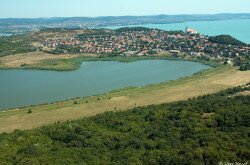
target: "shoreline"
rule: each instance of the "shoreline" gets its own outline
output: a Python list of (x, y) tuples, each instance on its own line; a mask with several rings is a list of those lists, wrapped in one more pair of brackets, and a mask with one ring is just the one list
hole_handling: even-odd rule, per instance
[[(64, 101), (51, 104), (33, 106), (33, 107), (18, 108), (10, 110), (0, 111), (0, 132), (11, 132), (17, 129), (30, 129), (53, 123), (60, 121), (61, 122), (79, 119), (86, 117), (93, 116), (109, 111), (124, 111), (136, 107), (178, 101), (213, 93), (229, 88), (245, 84), (250, 82), (250, 71), (244, 72), (238, 71), (236, 67), (228, 66), (221, 66), (216, 68), (204, 71), (194, 75), (163, 83), (150, 85), (144, 87), (126, 88), (99, 95), (83, 98), (75, 98), (71, 100)], [(33, 113), (27, 113), (30, 108)], [(73, 104), (76, 100), (77, 104)]]
[[(201, 71), (196, 72), (189, 76), (180, 77), (180, 78), (173, 80), (169, 80), (162, 82), (155, 83), (137, 87), (135, 86), (130, 86), (112, 90), (108, 92), (87, 96), (78, 96), (70, 98), (63, 100), (59, 100), (50, 102), (46, 102), (38, 104), (24, 105), (24, 106), (8, 108), (0, 108), (0, 112), (6, 111), (10, 111), (18, 109), (23, 109), (37, 107), (46, 105), (50, 105), (62, 102), (71, 101), (73, 101), (79, 99), (83, 99), (91, 97), (100, 96), (110, 93), (117, 92), (133, 88), (146, 88), (149, 86), (156, 85), (165, 84), (172, 81), (177, 81), (183, 79), (187, 77), (190, 77), (204, 73), (204, 72), (212, 70), (221, 65), (218, 64), (217, 66), (213, 63), (205, 63), (206, 61), (200, 62), (202, 61), (184, 59), (172, 58), (159, 56), (156, 56), (152, 57), (113, 57), (95, 58), (97, 57), (91, 58), (89, 57), (80, 59), (81, 63), (79, 64), (79, 68), (75, 70), (70, 70), (64, 71), (60, 70), (59, 72), (63, 72), (74, 71), (78, 70), (83, 62), (91, 61), (95, 62), (96, 61), (109, 61), (126, 62), (133, 62), (143, 60), (159, 60), (178, 61), (183, 61), (199, 63), (209, 66), (210, 68), (199, 70)], [(5, 69), (2, 70), (40, 70), (38, 69), (28, 69), (9, 68)], [(58, 71), (56, 70), (43, 70), (46, 71)]]
[(86, 61), (107, 61), (128, 62), (132, 62), (142, 60), (159, 60), (180, 61), (186, 61), (202, 63), (202, 64), (207, 65), (211, 67), (217, 67), (224, 64), (221, 64), (214, 61), (207, 61), (199, 59), (195, 59), (179, 58), (167, 56), (165, 54), (161, 55), (150, 56), (134, 57), (120, 57), (122, 56), (112, 57), (108, 56), (102, 57), (98, 56), (94, 57), (88, 56), (82, 56), (65, 59), (48, 59), (42, 60), (34, 64), (29, 64), (22, 66), (21, 64), (19, 67), (15, 67), (7, 66), (3, 63), (2, 66), (0, 62), (0, 70), (38, 70), (57, 71), (63, 71), (61, 72), (68, 71), (73, 71), (78, 70), (81, 66), (82, 63)]
[[(180, 30), (183, 31), (185, 27), (186, 27), (189, 25), (183, 26), (181, 25), (184, 24), (189, 24), (204, 23), (214, 23), (218, 22), (218, 23), (222, 22), (237, 21), (243, 21), (250, 20), (250, 18), (224, 18), (224, 19), (206, 20), (199, 20), (187, 21), (164, 23), (147, 23), (124, 25), (113, 26), (109, 26), (99, 27), (102, 28), (113, 30), (115, 30), (120, 28), (129, 27), (144, 27), (149, 28), (162, 30), (169, 31), (176, 31)], [(248, 44), (250, 44), (250, 40), (248, 39), (236, 36), (233, 35), (233, 33), (229, 34), (231, 33), (227, 33), (229, 32), (225, 33), (233, 36), (239, 40)], [(179, 25), (181, 27), (179, 28), (164, 29), (157, 27), (157, 24), (158, 26), (169, 25), (175, 25), (175, 26)], [(213, 34), (209, 34), (202, 32), (200, 32), (201, 34), (211, 36), (224, 34), (224, 32), (217, 33)], [(191, 27), (199, 31), (201, 31), (200, 30), (193, 26), (190, 26)], [(156, 27), (154, 27), (155, 25)]]
[(94, 97), (102, 97), (102, 96), (118, 92), (118, 93), (124, 91), (134, 89), (147, 88), (149, 87), (167, 84), (174, 81), (181, 81), (182, 79), (191, 78), (200, 74), (203, 74), (210, 71), (212, 71), (216, 68), (211, 68), (213, 67), (207, 69), (203, 69), (189, 76), (187, 76), (181, 77), (175, 80), (170, 80), (162, 82), (151, 84), (146, 85), (142, 86), (130, 86), (122, 88), (112, 90), (108, 92), (98, 94), (94, 95), (79, 97), (75, 97), (64, 100), (60, 100), (52, 102), (43, 103), (39, 104), (34, 104), (25, 106), (10, 108), (6, 108), (0, 109), (0, 114), (1, 112), (10, 111), (17, 111), (17, 110), (33, 108), (49, 105), (53, 105), (59, 103), (74, 101), (76, 101), (80, 99), (88, 99)]

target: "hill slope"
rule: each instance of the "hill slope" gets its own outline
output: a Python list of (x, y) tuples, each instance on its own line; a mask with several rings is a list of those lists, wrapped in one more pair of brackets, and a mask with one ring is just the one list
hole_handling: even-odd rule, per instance
[(0, 134), (0, 160), (2, 163), (27, 164), (85, 164), (181, 164), (216, 164), (221, 161), (230, 162), (245, 162), (250, 159), (249, 142), (250, 95), (240, 95), (239, 92), (249, 92), (249, 86), (244, 88), (240, 87), (223, 91), (217, 94), (205, 96), (180, 102), (136, 108), (130, 111), (117, 113), (111, 112), (94, 117), (76, 121), (52, 125), (29, 131), (16, 131), (10, 134)]
[(217, 35), (219, 36), (209, 37), (209, 41), (212, 42), (221, 44), (225, 44), (229, 45), (230, 43), (230, 45), (243, 46), (247, 46), (247, 44), (242, 42), (243, 41), (240, 41), (229, 35)]

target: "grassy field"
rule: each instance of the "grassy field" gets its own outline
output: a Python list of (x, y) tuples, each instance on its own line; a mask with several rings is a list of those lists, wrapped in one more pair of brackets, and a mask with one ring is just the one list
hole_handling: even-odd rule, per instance
[(36, 69), (57, 70), (73, 70), (78, 68), (76, 63), (73, 63), (76, 61), (70, 59), (77, 59), (85, 57), (95, 57), (98, 55), (92, 54), (80, 54), (82, 55), (76, 54), (69, 54), (55, 55), (42, 52), (38, 51), (37, 51), (35, 52), (34, 52), (19, 54), (0, 57), (0, 69)]
[(65, 71), (69, 71), (76, 70), (80, 68), (82, 62), (87, 61), (113, 61), (126, 62), (130, 62), (138, 60), (151, 60), (158, 59), (173, 60), (190, 61), (194, 61), (201, 62), (208, 65), (213, 66), (218, 66), (218, 64), (214, 62), (191, 59), (184, 58), (176, 58), (170, 57), (168, 53), (159, 54), (158, 56), (154, 56), (132, 57), (123, 57), (119, 56), (113, 57), (103, 57), (96, 54), (73, 54), (75, 55), (69, 54), (55, 55), (42, 52), (37, 51), (39, 52), (35, 52), (20, 54), (13, 55), (2, 57), (0, 57), (0, 69), (35, 69), (44, 70)]
[[(213, 69), (198, 73), (192, 76), (179, 79), (174, 81), (137, 88), (129, 88), (108, 93), (102, 95), (65, 101), (47, 105), (24, 108), (0, 112), (0, 132), (10, 132), (16, 129), (32, 129), (40, 126), (57, 122), (61, 122), (69, 120), (73, 120), (102, 113), (108, 111), (123, 111), (138, 106), (145, 106), (151, 104), (157, 104), (182, 100), (219, 91), (227, 88), (245, 84), (250, 82), (250, 71), (242, 72), (236, 68), (231, 66), (220, 66)], [(33, 113), (27, 113), (30, 109)], [(74, 59), (77, 64), (78, 60)]]

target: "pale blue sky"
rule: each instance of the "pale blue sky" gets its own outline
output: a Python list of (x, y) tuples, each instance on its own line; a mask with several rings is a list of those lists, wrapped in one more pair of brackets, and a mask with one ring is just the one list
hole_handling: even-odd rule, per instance
[(0, 18), (24, 18), (47, 17), (61, 17), (84, 16), (89, 16), (93, 17), (98, 16), (110, 16), (133, 15), (146, 15), (169, 14), (203, 14), (226, 13), (250, 13), (250, 0), (0, 0)]

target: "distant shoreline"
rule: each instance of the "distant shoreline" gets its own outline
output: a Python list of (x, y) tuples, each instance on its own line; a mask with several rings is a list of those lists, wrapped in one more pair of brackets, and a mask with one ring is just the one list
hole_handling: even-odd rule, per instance
[[(232, 19), (220, 20), (216, 20), (206, 21), (208, 20), (200, 21), (192, 21), (182, 22), (172, 23), (168, 23), (150, 24), (152, 23), (146, 24), (137, 24), (133, 25), (117, 26), (111, 26), (101, 27), (101, 28), (114, 30), (125, 27), (144, 27), (148, 28), (157, 29), (168, 31), (175, 30), (185, 30), (186, 27), (190, 27), (195, 29), (196, 30), (200, 33), (204, 35), (212, 36), (226, 34), (230, 35), (245, 43), (250, 44), (250, 37), (246, 31), (249, 30), (243, 27), (247, 27), (246, 23), (249, 22), (249, 27), (250, 25), (250, 19), (248, 18), (246, 19)], [(211, 28), (214, 23), (218, 24), (216, 28)], [(238, 25), (237, 29), (232, 27), (234, 24)], [(236, 21), (236, 23), (232, 23), (234, 22), (232, 21)], [(210, 27), (210, 28), (206, 28), (206, 27)], [(225, 24), (224, 26), (222, 25)]]
[(40, 18), (0, 18), (0, 28), (2, 33), (9, 32), (15, 32), (19, 33), (36, 30), (44, 28), (81, 28), (85, 29), (90, 28), (88, 29), (99, 28), (109, 26), (125, 26), (145, 24), (165, 24), (180, 23), (202, 21), (213, 21), (220, 20), (243, 19), (250, 19), (250, 13), (227, 13), (225, 14), (193, 14), (171, 15), (164, 15), (142, 16), (114, 16), (92, 17), (62, 17)]

